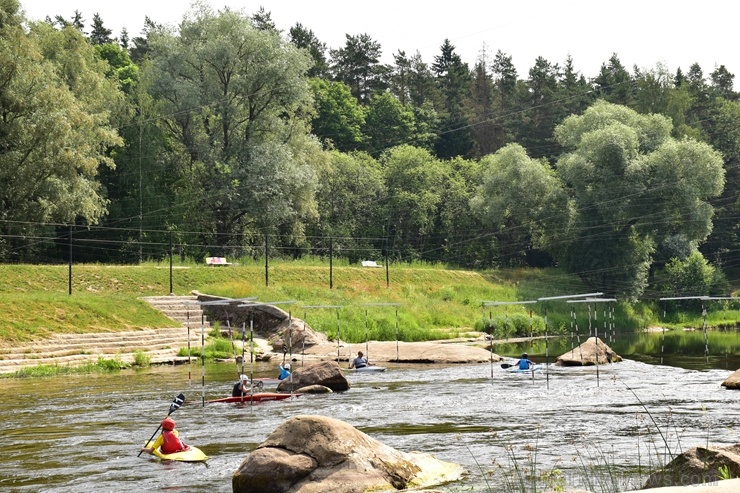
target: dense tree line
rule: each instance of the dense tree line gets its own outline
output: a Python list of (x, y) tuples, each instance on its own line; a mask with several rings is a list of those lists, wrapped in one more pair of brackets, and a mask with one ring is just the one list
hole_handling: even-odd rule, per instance
[(0, 257), (5, 262), (63, 261), (70, 233), (78, 241), (78, 261), (133, 262), (166, 256), (172, 244), (181, 256), (334, 255), (357, 261), (364, 258), (435, 262), (472, 268), (558, 266), (579, 275), (589, 285), (614, 295), (637, 297), (649, 290), (686, 294), (723, 294), (740, 268), (739, 208), (740, 108), (732, 74), (721, 65), (706, 75), (698, 64), (672, 74), (658, 63), (654, 69), (625, 68), (615, 53), (592, 78), (578, 72), (571, 57), (560, 64), (538, 57), (527, 74), (517, 74), (510, 54), (483, 50), (471, 68), (446, 39), (431, 63), (399, 50), (390, 65), (381, 63), (382, 47), (369, 34), (349, 35), (343, 46), (330, 48), (300, 23), (282, 32), (263, 8), (252, 15), (195, 4), (177, 27), (165, 27), (148, 18), (139, 37), (123, 31), (116, 39), (97, 13), (88, 24), (80, 12), (32, 24), (21, 17), (17, 0), (0, 0)]

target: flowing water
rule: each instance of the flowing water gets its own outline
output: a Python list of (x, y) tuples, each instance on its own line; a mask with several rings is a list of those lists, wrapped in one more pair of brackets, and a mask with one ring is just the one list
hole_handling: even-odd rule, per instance
[[(587, 487), (593, 491), (622, 491), (640, 488), (651, 468), (670, 460), (671, 456), (696, 445), (728, 445), (740, 442), (737, 426), (740, 413), (737, 391), (729, 391), (720, 385), (740, 364), (732, 343), (718, 354), (685, 356), (680, 367), (666, 355), (638, 353), (618, 364), (581, 368), (552, 367), (533, 375), (507, 373), (498, 363), (467, 366), (389, 365), (384, 373), (348, 374), (351, 390), (329, 395), (306, 395), (283, 401), (249, 404), (202, 404), (203, 399), (227, 396), (238, 373), (233, 364), (208, 364), (203, 373), (200, 366), (155, 367), (140, 371), (45, 378), (0, 380), (0, 492), (109, 492), (132, 491), (231, 492), (231, 477), (243, 459), (281, 423), (298, 414), (317, 414), (339, 418), (389, 446), (405, 451), (425, 451), (440, 459), (462, 464), (467, 472), (462, 480), (439, 487), (442, 492), (522, 491), (518, 480), (524, 477), (526, 492), (535, 491), (523, 474), (529, 470), (565, 481), (568, 488)], [(185, 393), (186, 403), (172, 415), (184, 440), (204, 450), (211, 458), (205, 465), (161, 461), (145, 454), (137, 458), (139, 447), (153, 434), (177, 393)], [(548, 347), (526, 345), (539, 363), (571, 345), (567, 338), (548, 342)], [(258, 363), (246, 370), (256, 376), (276, 376), (276, 363)], [(496, 353), (515, 355), (522, 346), (496, 346)], [(546, 482), (538, 484), (536, 491), (547, 491)]]

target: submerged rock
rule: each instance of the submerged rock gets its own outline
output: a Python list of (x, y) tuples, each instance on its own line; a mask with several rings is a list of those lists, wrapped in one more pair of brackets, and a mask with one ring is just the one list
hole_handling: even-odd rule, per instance
[(301, 387), (296, 392), (303, 394), (321, 394), (334, 393), (331, 389), (322, 385), (309, 385), (311, 386)]
[(740, 368), (730, 375), (721, 385), (728, 389), (740, 389)]
[(393, 491), (411, 488), (422, 488), (459, 479), (464, 469), (459, 465), (439, 460), (428, 454), (417, 452), (406, 453), (392, 448), (376, 440), (346, 423), (336, 419), (323, 416), (302, 415), (289, 419), (281, 425), (255, 450), (242, 463), (231, 479), (234, 493), (353, 493)]

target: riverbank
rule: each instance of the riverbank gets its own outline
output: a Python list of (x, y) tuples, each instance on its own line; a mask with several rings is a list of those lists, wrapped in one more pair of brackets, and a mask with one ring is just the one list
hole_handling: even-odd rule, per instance
[[(188, 362), (188, 356), (178, 356), (182, 348), (199, 348), (201, 343), (200, 332), (181, 327), (160, 329), (148, 329), (132, 331), (82, 334), (59, 334), (50, 338), (28, 343), (0, 343), (0, 374), (10, 374), (26, 368), (41, 365), (68, 365), (73, 366), (96, 361), (100, 358), (117, 359), (126, 364), (133, 364), (139, 355), (153, 365), (174, 365)], [(484, 347), (489, 343), (482, 337), (424, 342), (370, 341), (366, 344), (322, 343), (306, 348), (304, 352), (291, 355), (295, 359), (304, 358), (310, 361), (336, 360), (338, 348), (340, 362), (346, 362), (360, 350), (368, 354), (372, 363), (396, 362), (403, 363), (468, 364), (500, 360), (499, 356)], [(255, 349), (262, 354), (264, 359), (282, 359), (283, 354), (274, 351), (266, 338), (254, 337)]]

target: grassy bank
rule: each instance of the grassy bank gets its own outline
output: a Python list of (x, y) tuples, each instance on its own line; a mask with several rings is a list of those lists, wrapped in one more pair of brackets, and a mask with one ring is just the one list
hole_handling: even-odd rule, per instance
[[(540, 302), (532, 305), (483, 306), (484, 302), (536, 300), (541, 297), (587, 293), (579, 281), (556, 270), (523, 270), (476, 272), (418, 265), (390, 266), (387, 276), (385, 268), (365, 268), (335, 263), (330, 271), (328, 263), (305, 261), (301, 262), (271, 262), (267, 279), (264, 264), (248, 264), (214, 267), (195, 264), (175, 265), (149, 263), (137, 266), (73, 265), (70, 292), (68, 266), (0, 265), (0, 340), (18, 342), (41, 338), (53, 333), (129, 330), (140, 327), (169, 327), (173, 322), (137, 298), (171, 293), (182, 295), (195, 291), (234, 298), (257, 297), (261, 301), (295, 301), (282, 307), (294, 317), (303, 319), (316, 330), (335, 336), (338, 324), (342, 339), (358, 343), (368, 337), (375, 340), (394, 340), (397, 327), (400, 340), (414, 341), (454, 337), (476, 330), (510, 335), (544, 331), (546, 317), (550, 333), (569, 329), (572, 308), (582, 318), (588, 306), (557, 301)], [(613, 317), (617, 325), (631, 330), (659, 322), (661, 314), (649, 305), (616, 303)], [(701, 314), (683, 316), (680, 323), (702, 325)], [(717, 320), (737, 320), (737, 313), (711, 313)], [(595, 307), (599, 325), (607, 304)]]

